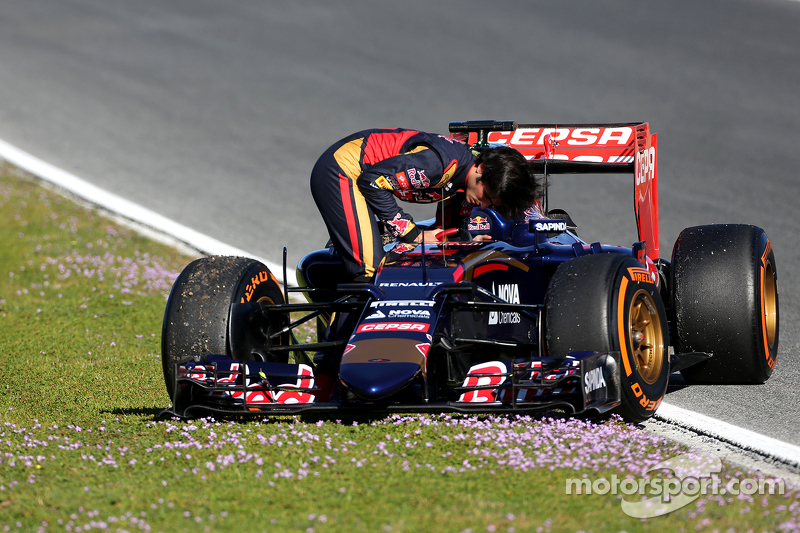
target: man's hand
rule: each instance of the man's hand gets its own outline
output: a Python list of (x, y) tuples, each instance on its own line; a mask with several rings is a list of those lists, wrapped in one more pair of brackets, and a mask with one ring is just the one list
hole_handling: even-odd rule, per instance
[(430, 230), (422, 231), (417, 237), (414, 242), (419, 243), (423, 242), (423, 238), (425, 243), (439, 243), (438, 236), (444, 230), (438, 229)]

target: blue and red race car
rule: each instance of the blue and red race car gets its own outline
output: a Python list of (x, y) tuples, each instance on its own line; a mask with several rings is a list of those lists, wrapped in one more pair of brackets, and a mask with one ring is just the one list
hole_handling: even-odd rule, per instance
[[(671, 374), (680, 371), (688, 383), (762, 383), (770, 377), (777, 358), (779, 327), (777, 272), (771, 243), (762, 228), (740, 224), (691, 227), (680, 233), (669, 261), (658, 256), (658, 144), (647, 123), (550, 125), (489, 121), (451, 123), (450, 132), (478, 150), (490, 144), (502, 143), (519, 150), (542, 176), (575, 173), (630, 173), (633, 178), (638, 241), (627, 247), (583, 242), (565, 210), (548, 210), (546, 195), (542, 203), (545, 217), (522, 221), (506, 220), (492, 209), (474, 209), (463, 228), (447, 228), (451, 241), (423, 245), (391, 244), (372, 284), (346, 284), (339, 257), (331, 247), (307, 254), (297, 267), (298, 288), (282, 286), (264, 264), (249, 258), (214, 256), (192, 261), (176, 280), (166, 307), (162, 333), (163, 370), (172, 405), (164, 414), (179, 417), (271, 414), (417, 412), (512, 413), (554, 409), (570, 413), (618, 413), (631, 422), (652, 417), (664, 397)], [(319, 329), (317, 342), (299, 343), (294, 330), (313, 320)], [(308, 303), (289, 303), (288, 294), (302, 292)]]

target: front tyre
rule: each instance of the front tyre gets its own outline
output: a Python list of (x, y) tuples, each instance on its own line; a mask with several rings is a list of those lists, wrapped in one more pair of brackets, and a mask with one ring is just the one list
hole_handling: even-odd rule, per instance
[(172, 399), (174, 379), (174, 364), (186, 362), (198, 356), (213, 354), (231, 355), (228, 331), (230, 304), (262, 301), (277, 304), (285, 302), (279, 283), (266, 266), (258, 261), (244, 257), (212, 256), (198, 259), (186, 266), (174, 283), (167, 302), (162, 328), (162, 365), (167, 391)]
[(681, 371), (688, 383), (731, 384), (756, 384), (765, 382), (770, 376), (776, 363), (779, 337), (779, 312), (776, 262), (771, 243), (763, 229), (752, 225), (731, 224), (690, 227), (681, 232), (675, 244), (672, 259), (673, 306), (675, 314), (676, 349), (681, 353), (696, 352), (712, 353), (712, 358)]
[(631, 256), (604, 253), (576, 258), (561, 264), (551, 280), (545, 304), (547, 353), (551, 356), (565, 356), (573, 351), (620, 352), (621, 365), (620, 372), (621, 405), (613, 410), (627, 421), (637, 423), (652, 417), (663, 398), (668, 384), (669, 371), (667, 318), (659, 291), (645, 267)]

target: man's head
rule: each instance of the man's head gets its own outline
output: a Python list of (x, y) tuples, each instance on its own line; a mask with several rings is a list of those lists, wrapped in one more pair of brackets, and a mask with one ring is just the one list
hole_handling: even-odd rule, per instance
[(502, 146), (483, 150), (479, 155), (467, 184), (467, 200), (484, 208), (492, 206), (504, 216), (510, 219), (521, 218), (525, 210), (532, 205), (541, 195), (541, 187), (529, 169), (527, 161), (521, 153), (509, 147)]

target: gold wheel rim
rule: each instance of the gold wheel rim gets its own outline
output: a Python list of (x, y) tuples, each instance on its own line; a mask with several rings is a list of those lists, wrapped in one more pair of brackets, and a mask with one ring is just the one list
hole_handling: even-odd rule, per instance
[(660, 376), (665, 357), (665, 346), (663, 340), (663, 332), (661, 320), (653, 298), (647, 291), (640, 289), (632, 299), (628, 315), (628, 334), (634, 363), (641, 378), (644, 382), (650, 385), (654, 384)]
[(773, 267), (771, 262), (767, 262), (764, 277), (763, 296), (766, 332), (768, 345), (771, 349), (774, 345), (777, 328), (777, 289)]

